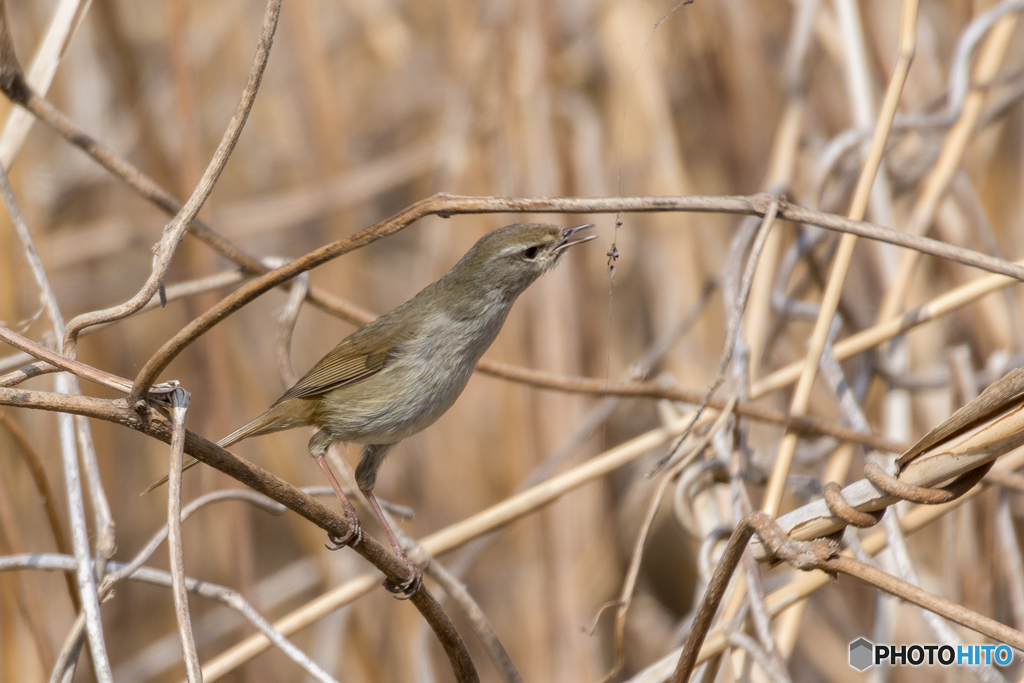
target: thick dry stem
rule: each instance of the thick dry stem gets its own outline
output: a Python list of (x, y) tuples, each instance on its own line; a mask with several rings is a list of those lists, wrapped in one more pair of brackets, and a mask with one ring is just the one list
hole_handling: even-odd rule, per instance
[[(309, 495), (265, 470), (236, 456), (193, 432), (186, 430), (184, 452), (219, 470), (255, 490), (260, 492), (310, 521), (334, 536), (343, 537), (350, 531), (346, 520)], [(116, 423), (151, 436), (169, 444), (172, 436), (171, 421), (158, 411), (148, 408), (140, 412), (130, 409), (126, 400), (112, 400), (11, 389), (0, 389), (0, 404), (81, 415)], [(432, 595), (424, 587), (411, 600), (434, 631), (446, 653), (459, 681), (477, 681), (476, 673), (465, 644), (450, 618)], [(409, 576), (407, 567), (398, 561), (381, 545), (367, 533), (352, 548), (397, 584), (407, 581)]]

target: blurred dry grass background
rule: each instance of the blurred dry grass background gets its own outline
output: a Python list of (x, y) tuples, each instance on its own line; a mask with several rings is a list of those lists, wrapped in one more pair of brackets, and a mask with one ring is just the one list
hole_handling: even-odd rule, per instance
[[(201, 216), (255, 255), (293, 258), (364, 227), (432, 193), (570, 196), (751, 193), (775, 184), (794, 202), (844, 214), (860, 164), (853, 154), (833, 175), (820, 202), (815, 193), (817, 165), (829, 139), (856, 123), (838, 2), (605, 0), (438, 2), (287, 0), (262, 88), (236, 150)], [(93, 0), (65, 54), (48, 97), (78, 124), (183, 199), (191, 192), (219, 139), (246, 76), (264, 6), (257, 0), (130, 2)], [(577, 250), (522, 297), (488, 357), (565, 374), (617, 379), (698, 304), (707, 279), (721, 276), (738, 218), (698, 214), (639, 214), (592, 217), (601, 240)], [(660, 451), (508, 527), (462, 573), (527, 681), (596, 681), (610, 667), (614, 654), (609, 613), (588, 634), (602, 605), (617, 596), (650, 492), (645, 473)], [(382, 470), (377, 494), (417, 512), (403, 528), (420, 537), (506, 498), (571, 437), (598, 399), (547, 392), (480, 375), (438, 424), (403, 443)], [(66, 317), (125, 301), (145, 280), (165, 216), (53, 132), (36, 123), (12, 169), (12, 181)], [(324, 533), (292, 514), (274, 518), (235, 502), (207, 508), (183, 527), (187, 574), (237, 589), (274, 619), (367, 568), (353, 553), (324, 551)], [(284, 390), (274, 362), (276, 315), (286, 296), (275, 290), (235, 315), (182, 354), (166, 372), (192, 392), (189, 428), (215, 441), (260, 412)], [(934, 226), (938, 238), (1012, 259), (1024, 252), (1024, 115), (1014, 101), (974, 136)], [(343, 681), (449, 680), (448, 666), (418, 612), (379, 590), (293, 636), (296, 643)], [(958, 404), (949, 387), (949, 348), (967, 345), (972, 368), (1000, 367), (1021, 350), (1018, 300), (999, 292), (908, 335), (909, 415), (893, 433), (878, 402), (869, 416), (877, 430), (910, 442)], [(479, 236), (516, 216), (432, 218), (312, 272), (313, 284), (377, 313), (390, 310), (446, 271)], [(996, 561), (995, 497), (976, 499), (911, 543), (925, 587), (1020, 628), (1009, 581)], [(694, 601), (697, 541), (679, 528), (667, 505), (653, 530), (627, 628), (625, 679), (670, 650)], [(57, 652), (75, 616), (60, 575), (23, 572), (0, 574), (0, 681), (45, 680), (44, 651)], [(102, 611), (116, 681), (173, 681), (183, 675), (169, 591), (126, 582)], [(165, 494), (137, 495), (168, 468), (166, 445), (98, 421), (94, 426), (102, 473), (117, 525), (118, 560), (132, 556), (165, 520)], [(789, 664), (794, 680), (864, 680), (846, 666), (846, 643), (872, 633), (881, 604), (870, 590), (846, 582), (821, 591), (810, 602)], [(82, 361), (131, 378), (160, 344), (217, 300), (224, 290), (173, 302), (83, 339)], [(946, 0), (921, 6), (917, 52), (900, 111), (941, 109), (956, 39), (987, 3)], [(750, 306), (761, 323), (746, 330), (755, 378), (802, 357), (813, 322), (772, 309), (765, 289), (797, 232), (786, 225)], [(0, 430), (0, 553), (14, 553), (12, 532), (29, 552), (55, 550), (28, 471), (8, 434)], [(717, 292), (696, 323), (669, 348), (652, 372), (693, 390), (711, 382), (723, 346), (727, 307)], [(867, 218), (904, 229), (946, 133), (940, 128), (902, 137), (886, 157), (893, 215)], [(843, 335), (869, 326), (878, 314), (896, 249), (860, 245), (842, 299)], [(896, 57), (900, 2), (858, 2), (871, 95), (879, 101)], [(234, 450), (301, 487), (322, 483), (301, 429), (243, 442)], [(0, 225), (0, 319), (12, 326), (34, 314), (40, 303), (23, 255), (4, 213)], [(655, 401), (629, 400), (567, 453), (563, 468), (661, 424)], [(294, 332), (293, 361), (300, 374), (354, 328), (307, 305)], [(253, 631), (209, 601), (193, 598), (192, 609), (204, 662)], [(902, 304), (909, 309), (976, 277), (975, 271), (926, 258)], [(8, 5), (18, 55), (27, 66), (57, 3), (43, 0)], [(58, 490), (62, 477), (53, 414), (7, 409), (41, 455)], [(171, 266), (169, 285), (230, 269), (233, 265), (188, 237)], [(830, 234), (812, 255), (818, 274), (801, 260), (782, 286), (804, 301), (818, 301), (836, 238)], [(302, 672), (273, 650), (228, 676), (229, 681), (298, 680)], [(791, 173), (769, 169), (789, 97), (801, 107)], [(892, 642), (934, 642), (915, 609), (891, 606)], [(1015, 35), (988, 103), (1018, 87), (1024, 40)], [(811, 441), (798, 452), (797, 474), (819, 478), (834, 444)], [(185, 477), (185, 499), (233, 484), (225, 475), (200, 466)], [(755, 426), (750, 439), (756, 466), (769, 469), (782, 430)], [(803, 81), (786, 68), (802, 12), (811, 12)], [(49, 644), (35, 646), (19, 606), (19, 594), (42, 613)], [(451, 609), (485, 681), (498, 679), (457, 611)], [(819, 381), (812, 413), (840, 420), (834, 395)], [(873, 369), (855, 359), (845, 366), (853, 385)], [(621, 255), (609, 280), (605, 252), (614, 244)], [(892, 680), (922, 680), (922, 671), (895, 670)], [(37, 340), (48, 330), (44, 319), (24, 332)], [(763, 400), (787, 409), (788, 389)], [(45, 376), (24, 386), (52, 391)], [(75, 680), (91, 680), (90, 666), (82, 664)], [(929, 669), (928, 680), (949, 680), (950, 674)], [(539, 216), (568, 226), (577, 217)]]

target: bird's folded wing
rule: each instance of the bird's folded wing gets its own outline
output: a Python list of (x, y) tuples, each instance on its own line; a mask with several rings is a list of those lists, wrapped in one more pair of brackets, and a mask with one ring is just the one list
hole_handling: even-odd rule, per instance
[(311, 370), (280, 398), (277, 403), (293, 398), (306, 398), (319, 395), (331, 390), (363, 380), (383, 370), (393, 358), (397, 345), (394, 340), (372, 347), (359, 339), (348, 338), (343, 341), (310, 369)]

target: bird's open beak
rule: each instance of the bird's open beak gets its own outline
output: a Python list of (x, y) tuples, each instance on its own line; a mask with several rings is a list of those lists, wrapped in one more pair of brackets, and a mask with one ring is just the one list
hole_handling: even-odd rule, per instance
[(559, 252), (563, 251), (569, 247), (575, 245), (590, 241), (597, 238), (597, 235), (589, 235), (572, 241), (572, 238), (575, 234), (585, 229), (594, 227), (594, 224), (585, 224), (568, 228), (562, 230), (558, 243), (556, 244), (555, 251)]

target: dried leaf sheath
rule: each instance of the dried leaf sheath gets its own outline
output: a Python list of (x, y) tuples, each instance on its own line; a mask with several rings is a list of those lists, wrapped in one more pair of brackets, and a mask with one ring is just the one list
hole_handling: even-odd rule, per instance
[[(899, 482), (921, 487), (935, 487), (1024, 445), (1024, 369), (1019, 368), (1010, 372), (989, 387), (973, 401), (957, 411), (948, 419), (934, 428), (897, 460)], [(797, 540), (807, 540), (832, 534), (846, 524), (831, 513), (822, 499), (783, 515), (778, 519), (779, 525)], [(894, 503), (897, 499), (883, 492), (865, 479), (843, 488), (842, 495), (856, 509), (863, 512), (874, 512)], [(765, 556), (765, 550), (754, 540), (755, 554), (759, 559)]]

